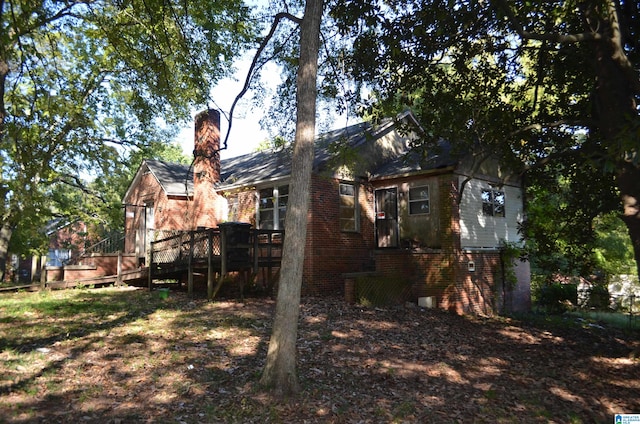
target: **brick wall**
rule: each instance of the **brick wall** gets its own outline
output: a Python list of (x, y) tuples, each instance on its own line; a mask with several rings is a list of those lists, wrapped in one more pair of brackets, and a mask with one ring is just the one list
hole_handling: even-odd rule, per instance
[[(418, 297), (435, 296), (437, 307), (460, 314), (469, 313), (492, 315), (500, 310), (496, 289), (495, 278), (500, 276), (500, 260), (499, 253), (495, 251), (479, 252), (466, 252), (450, 253), (443, 250), (439, 251), (422, 252), (406, 250), (377, 250), (376, 255), (376, 270), (378, 274), (403, 279), (412, 285), (411, 296), (407, 301), (416, 302)], [(475, 271), (469, 272), (469, 261), (475, 262)]]
[(242, 191), (237, 194), (238, 200), (238, 212), (237, 221), (242, 222), (251, 223), (255, 228), (256, 224), (256, 195), (254, 190), (249, 190), (245, 191)]
[(165, 230), (189, 230), (191, 205), (193, 202), (182, 196), (167, 196), (155, 177), (148, 173), (141, 177), (140, 182), (134, 186), (126, 202), (130, 204), (125, 207), (125, 253), (136, 253), (138, 230), (144, 227), (145, 213), (145, 205), (153, 205), (154, 211), (154, 228)]
[(342, 274), (370, 269), (373, 265), (373, 259), (371, 253), (374, 247), (373, 216), (373, 196), (371, 188), (365, 185), (359, 185), (358, 192), (360, 229), (356, 232), (344, 232), (340, 230), (339, 210), (340, 206), (339, 189), (339, 181), (331, 178), (313, 175), (311, 185), (311, 194), (307, 241), (305, 252), (305, 266), (303, 276), (303, 294), (307, 295), (330, 294), (338, 294), (343, 292), (343, 278)]
[(218, 222), (224, 219), (221, 215), (223, 198), (215, 190), (214, 185), (220, 181), (220, 156), (219, 152), (220, 146), (220, 111), (210, 109), (198, 114), (195, 119), (194, 144), (194, 187), (193, 200), (190, 205), (191, 221), (191, 230), (200, 227), (212, 228), (217, 226)]
[[(118, 253), (113, 254), (94, 254), (84, 259), (82, 265), (70, 265), (62, 267), (47, 267), (46, 281), (73, 281), (117, 274)], [(131, 270), (137, 268), (137, 259), (135, 255), (129, 254), (122, 254), (121, 271)]]

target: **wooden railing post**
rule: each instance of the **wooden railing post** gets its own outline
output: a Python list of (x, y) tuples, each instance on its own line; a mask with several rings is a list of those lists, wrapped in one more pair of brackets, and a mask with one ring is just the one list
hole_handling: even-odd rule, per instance
[(194, 272), (193, 271), (193, 258), (195, 243), (195, 232), (193, 229), (190, 233), (189, 251), (188, 262), (188, 293), (189, 297), (193, 297)]
[[(118, 253), (117, 264), (117, 269), (116, 286), (118, 286), (119, 287), (122, 283), (122, 264), (123, 256), (122, 258), (122, 253), (119, 249)], [(150, 252), (150, 256), (151, 258), (151, 254)], [(149, 249), (152, 250), (152, 248)]]
[(253, 273), (257, 275), (259, 270), (259, 235), (258, 230), (256, 227), (253, 231), (254, 238), (253, 243)]
[(47, 257), (48, 256), (41, 256), (40, 259), (40, 289), (44, 289), (46, 285), (47, 271), (46, 265)]
[(150, 243), (149, 251), (148, 276), (148, 290), (151, 291), (152, 287), (152, 273), (153, 267), (154, 247), (154, 242)]
[(208, 298), (210, 301), (213, 297), (214, 287), (214, 276), (213, 263), (212, 265), (213, 259), (213, 229), (208, 229), (208, 245), (209, 247), (207, 253), (207, 292)]
[(212, 292), (211, 299), (215, 298), (216, 295), (220, 288), (223, 283), (225, 276), (227, 272), (227, 242), (226, 227), (220, 227), (220, 253), (221, 265), (219, 278), (217, 283), (215, 287)]

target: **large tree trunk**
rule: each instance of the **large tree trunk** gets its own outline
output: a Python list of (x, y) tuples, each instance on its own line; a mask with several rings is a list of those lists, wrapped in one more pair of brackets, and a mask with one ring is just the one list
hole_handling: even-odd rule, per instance
[(296, 344), (305, 247), (310, 184), (314, 155), (316, 100), (317, 96), (316, 87), (319, 40), (319, 33), (323, 7), (323, 0), (307, 0), (303, 19), (301, 24), (299, 69), (297, 75), (297, 117), (295, 141), (292, 162), (291, 184), (285, 224), (285, 239), (275, 315), (266, 361), (261, 380), (262, 385), (269, 388), (276, 396), (283, 397), (293, 395), (300, 391), (296, 369)]
[(8, 254), (9, 244), (13, 231), (13, 227), (9, 220), (4, 220), (0, 228), (0, 282), (4, 281), (8, 259)]
[(623, 210), (622, 218), (626, 225), (632, 242), (638, 275), (640, 276), (640, 169), (631, 163), (622, 163), (617, 174), (617, 185), (621, 193)]
[(620, 192), (623, 212), (621, 216), (627, 227), (632, 241), (638, 274), (640, 275), (640, 169), (637, 164), (637, 155), (640, 155), (640, 138), (637, 132), (639, 118), (635, 98), (639, 86), (638, 75), (628, 58), (623, 46), (623, 35), (615, 1), (606, 1), (606, 28), (604, 40), (596, 42), (595, 51), (595, 63), (597, 76), (594, 121), (596, 134), (604, 140), (613, 156), (607, 159), (616, 162), (616, 184)]

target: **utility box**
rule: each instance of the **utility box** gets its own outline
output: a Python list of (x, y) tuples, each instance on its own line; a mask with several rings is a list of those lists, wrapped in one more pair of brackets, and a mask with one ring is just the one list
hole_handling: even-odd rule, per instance
[(234, 271), (252, 267), (250, 252), (251, 246), (251, 224), (239, 222), (227, 222), (218, 225), (220, 229), (222, 237), (221, 237), (223, 245), (222, 248), (225, 253), (226, 259), (227, 271)]

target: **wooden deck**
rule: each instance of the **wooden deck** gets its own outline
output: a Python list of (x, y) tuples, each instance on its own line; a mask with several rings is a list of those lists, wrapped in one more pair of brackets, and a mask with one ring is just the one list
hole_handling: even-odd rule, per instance
[(151, 244), (148, 271), (148, 288), (152, 289), (154, 280), (184, 278), (186, 273), (188, 291), (192, 295), (194, 275), (205, 275), (207, 280), (207, 292), (209, 298), (214, 298), (228, 272), (240, 272), (257, 274), (261, 269), (265, 271), (270, 285), (274, 269), (280, 268), (284, 231), (251, 229), (249, 224), (227, 223), (216, 228), (188, 231), (159, 232)]
[(3, 287), (0, 287), (0, 293), (4, 292), (27, 291), (37, 291), (45, 289), (60, 289), (73, 288), (85, 286), (100, 286), (126, 284), (142, 285), (148, 281), (148, 268), (142, 267), (138, 269), (125, 271), (120, 274), (83, 278), (85, 279), (77, 279), (70, 281), (65, 280), (59, 281), (36, 282), (29, 284), (12, 285)]
[(186, 280), (189, 294), (193, 294), (195, 276), (205, 276), (207, 283), (207, 293), (209, 298), (215, 297), (225, 277), (231, 272), (241, 272), (247, 279), (249, 274), (260, 275), (268, 286), (272, 286), (281, 262), (284, 232), (277, 230), (261, 230), (251, 228), (249, 224), (235, 223), (225, 223), (216, 228), (191, 231), (156, 231), (155, 239), (150, 245), (148, 266), (124, 271), (118, 264), (118, 274), (75, 279), (71, 281), (50, 281), (0, 288), (0, 292), (5, 291), (52, 289), (61, 289), (82, 286), (100, 286), (114, 284), (147, 285), (150, 290), (154, 287), (155, 282), (176, 279), (182, 281)]

